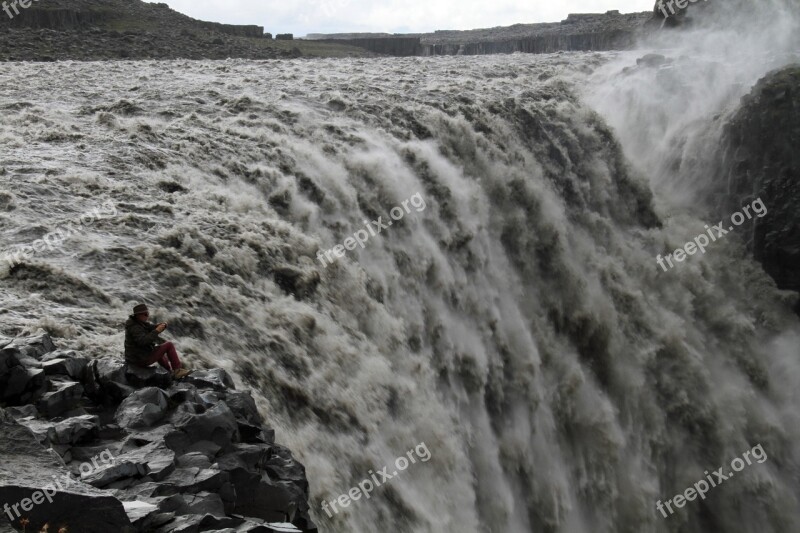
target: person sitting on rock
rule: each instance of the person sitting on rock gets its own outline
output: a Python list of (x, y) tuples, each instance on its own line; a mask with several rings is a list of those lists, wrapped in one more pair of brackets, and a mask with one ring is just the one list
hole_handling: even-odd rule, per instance
[(166, 323), (154, 324), (148, 321), (149, 311), (145, 303), (134, 306), (133, 313), (128, 319), (125, 325), (125, 359), (127, 363), (139, 367), (147, 368), (156, 362), (172, 373), (174, 378), (179, 379), (188, 375), (189, 371), (183, 368), (173, 343), (165, 341), (158, 336), (168, 327)]

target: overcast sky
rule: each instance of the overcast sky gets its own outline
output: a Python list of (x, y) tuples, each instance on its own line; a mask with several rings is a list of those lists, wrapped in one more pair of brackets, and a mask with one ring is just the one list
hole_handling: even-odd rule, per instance
[(570, 13), (597, 12), (618, 9), (622, 12), (651, 11), (655, 0), (412, 0), (166, 0), (167, 4), (174, 9), (198, 19), (235, 24), (255, 24), (264, 26), (266, 31), (274, 33), (293, 33), (298, 36), (314, 33), (363, 31), (399, 33), (432, 31), (438, 29), (471, 29), (524, 23), (561, 21)]

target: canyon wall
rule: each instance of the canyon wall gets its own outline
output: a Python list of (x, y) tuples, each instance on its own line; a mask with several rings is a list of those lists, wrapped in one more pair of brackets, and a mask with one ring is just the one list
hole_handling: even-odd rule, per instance
[(569, 35), (549, 35), (503, 41), (470, 43), (436, 44), (422, 44), (422, 55), (430, 56), (443, 55), (476, 55), (510, 53), (518, 52), (527, 53), (550, 53), (560, 51), (583, 51), (624, 49), (629, 47), (634, 43), (635, 33), (621, 30), (615, 30), (607, 33), (573, 34)]
[(511, 26), (460, 31), (456, 30), (443, 30), (422, 34), (314, 34), (308, 36), (313, 40), (344, 43), (361, 47), (375, 53), (393, 56), (416, 56), (507, 54), (516, 52), (529, 53), (548, 53), (564, 51), (618, 50), (632, 47), (638, 35), (646, 30), (654, 17), (651, 12), (621, 14), (616, 10), (604, 13), (592, 14), (572, 14), (559, 23), (516, 24)]
[(21, 13), (9, 19), (4, 12), (0, 12), (0, 26), (4, 25), (14, 27), (23, 28), (62, 30), (72, 30), (95, 25), (109, 21), (113, 18), (113, 12), (97, 10), (91, 11), (66, 8), (44, 9), (33, 6), (27, 9), (18, 8)]
[(233, 35), (241, 37), (251, 37), (264, 38), (265, 30), (263, 26), (253, 25), (234, 25), (203, 21), (198, 21), (201, 26), (211, 30), (230, 35)]
[(339, 44), (346, 44), (356, 46), (377, 54), (400, 57), (427, 55), (433, 55), (435, 54), (426, 53), (427, 47), (423, 46), (419, 37), (374, 37), (370, 38), (336, 39), (315, 39), (318, 41)]

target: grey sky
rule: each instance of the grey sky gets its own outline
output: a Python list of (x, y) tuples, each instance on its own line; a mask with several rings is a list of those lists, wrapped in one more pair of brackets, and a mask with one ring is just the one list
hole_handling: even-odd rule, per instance
[(235, 24), (256, 24), (265, 26), (266, 31), (274, 33), (293, 33), (298, 36), (316, 32), (324, 33), (354, 31), (399, 32), (421, 32), (439, 29), (467, 29), (536, 22), (554, 22), (564, 19), (568, 13), (597, 12), (618, 9), (622, 12), (651, 11), (655, 0), (397, 0), (297, 0), (165, 0), (173, 9), (199, 19)]

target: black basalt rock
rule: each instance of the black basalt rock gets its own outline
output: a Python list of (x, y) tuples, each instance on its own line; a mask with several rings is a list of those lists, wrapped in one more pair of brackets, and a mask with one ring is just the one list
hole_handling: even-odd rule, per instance
[(316, 532), (308, 512), (309, 489), (304, 467), (295, 461), (288, 449), (274, 444), (274, 430), (266, 426), (250, 393), (235, 390), (232, 378), (222, 369), (199, 370), (182, 382), (174, 382), (168, 373), (156, 367), (146, 369), (132, 368), (116, 358), (89, 359), (69, 351), (58, 351), (46, 334), (30, 338), (11, 340), (0, 336), (0, 384), (10, 385), (4, 394), (20, 404), (0, 412), (0, 502), (14, 503), (40, 492), (55, 476), (71, 476), (70, 486), (54, 492), (51, 502), (46, 500), (18, 517), (31, 520), (28, 530), (37, 530), (46, 522), (67, 526), (69, 531), (130, 533), (231, 531), (242, 532)]
[[(0, 464), (0, 502), (8, 502), (12, 510), (13, 524), (18, 527), (20, 518), (29, 519), (28, 531), (37, 531), (47, 522), (57, 522), (88, 533), (107, 533), (114, 530), (123, 533), (134, 533), (121, 501), (109, 494), (71, 478), (60, 457), (54, 452), (43, 447), (29, 430), (0, 409), (0, 457), (4, 458)], [(62, 489), (54, 484), (54, 478), (60, 481)]]
[[(742, 99), (741, 106), (726, 126), (715, 167), (718, 171), (706, 199), (717, 215), (727, 217), (741, 210), (744, 205), (760, 198), (767, 213), (763, 217), (755, 215), (742, 226), (745, 231), (740, 230), (754, 256), (775, 281), (779, 288), (800, 292), (800, 159), (797, 148), (800, 144), (800, 66), (794, 65), (771, 73), (758, 82), (751, 92)], [(800, 314), (800, 302), (795, 310)]]

